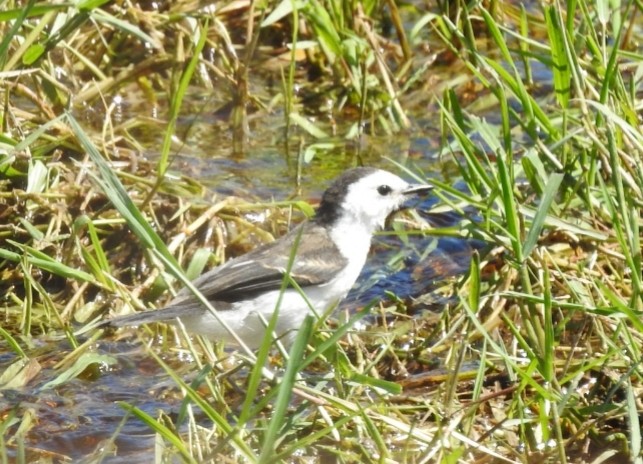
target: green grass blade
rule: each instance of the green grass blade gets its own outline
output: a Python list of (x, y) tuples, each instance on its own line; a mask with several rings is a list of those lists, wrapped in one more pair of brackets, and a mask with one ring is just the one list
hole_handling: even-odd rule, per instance
[(181, 268), (168, 250), (164, 242), (153, 229), (129, 196), (116, 174), (101, 155), (73, 116), (67, 112), (67, 118), (72, 129), (82, 146), (98, 169), (99, 175), (94, 178), (109, 200), (123, 217), (132, 231), (147, 248), (155, 249), (163, 256), (165, 260), (172, 263), (177, 269)]
[(529, 256), (535, 247), (546, 222), (547, 216), (553, 202), (564, 177), (564, 175), (559, 173), (555, 173), (550, 176), (545, 188), (544, 194), (533, 219), (522, 248), (525, 257)]
[(106, 366), (112, 365), (117, 362), (114, 357), (107, 355), (102, 355), (90, 352), (84, 352), (76, 361), (73, 365), (64, 371), (52, 380), (44, 384), (40, 389), (43, 390), (54, 388), (68, 382), (83, 373), (87, 368), (93, 364), (105, 365)]
[(289, 360), (284, 375), (279, 384), (279, 391), (274, 409), (264, 437), (262, 449), (258, 462), (266, 463), (272, 461), (277, 450), (277, 438), (282, 426), (285, 421), (286, 414), (298, 373), (301, 369), (301, 363), (306, 346), (312, 332), (312, 328), (314, 323), (314, 319), (312, 315), (308, 315), (305, 319), (289, 352)]
[(552, 301), (552, 294), (550, 273), (548, 267), (543, 265), (541, 279), (543, 291), (543, 317), (544, 345), (541, 350), (542, 356), (542, 363), (541, 372), (545, 381), (549, 384), (555, 379), (555, 342), (554, 323), (552, 310), (553, 306)]
[[(30, 264), (60, 277), (89, 282), (100, 286), (100, 283), (90, 274), (84, 271), (70, 267), (58, 261), (44, 253), (32, 247), (10, 240), (6, 241), (19, 249), (23, 250), (25, 257)], [(0, 257), (18, 262), (22, 259), (19, 254), (0, 249)]]
[(506, 220), (509, 237), (516, 260), (521, 264), (524, 257), (521, 242), (521, 224), (518, 212), (517, 204), (513, 188), (514, 184), (514, 180), (511, 176), (509, 164), (502, 156), (497, 156), (497, 170), (500, 186), (501, 194), (502, 212)]
[[(19, 9), (15, 20), (8, 31), (6, 31), (1, 43), (0, 44), (0, 69), (6, 70), (5, 66), (8, 55), (8, 49), (11, 42), (14, 38), (18, 31), (23, 25), (25, 20), (33, 9), (36, 0), (29, 0), (26, 5)], [(6, 22), (7, 18), (0, 17), (0, 22)]]
[(113, 279), (107, 277), (112, 275), (108, 259), (98, 236), (98, 233), (94, 224), (89, 217), (83, 215), (74, 222), (74, 229), (75, 233), (80, 232), (79, 228), (86, 227), (89, 235), (92, 246), (93, 254), (77, 240), (77, 243), (88, 265), (92, 270), (95, 277), (107, 288), (113, 291), (116, 289)]
[(118, 402), (119, 405), (126, 411), (142, 421), (158, 434), (166, 441), (172, 444), (186, 462), (193, 464), (197, 464), (197, 462), (192, 456), (189, 450), (178, 436), (169, 428), (153, 418), (141, 409), (123, 402)]
[(565, 32), (562, 24), (559, 22), (557, 6), (545, 6), (545, 18), (547, 26), (547, 31), (550, 41), (551, 53), (551, 57), (553, 64), (552, 69), (553, 73), (555, 94), (559, 103), (562, 108), (566, 109), (569, 105), (571, 85), (571, 72), (570, 65), (567, 59), (567, 55), (564, 36)]
[(161, 155), (158, 164), (158, 168), (157, 186), (153, 191), (160, 186), (170, 164), (169, 157), (177, 121), (179, 116), (182, 103), (200, 58), (207, 39), (207, 27), (208, 23), (207, 21), (194, 32), (198, 35), (198, 40), (195, 44), (191, 58), (181, 75), (176, 90), (172, 95), (169, 114), (169, 120), (165, 131), (161, 149)]
[(473, 253), (471, 261), (468, 279), (466, 283), (468, 288), (468, 303), (472, 311), (477, 312), (480, 308), (480, 293), (481, 289), (480, 287), (481, 283), (480, 268), (480, 258), (477, 251)]
[(371, 313), (371, 309), (375, 303), (371, 303), (362, 310), (351, 316), (347, 322), (332, 332), (329, 338), (317, 346), (313, 352), (301, 363), (301, 368), (304, 369), (321, 356), (329, 349), (335, 346), (338, 341), (350, 330), (353, 328), (356, 323)]
[(91, 9), (91, 18), (98, 23), (103, 23), (112, 25), (115, 28), (123, 31), (132, 36), (136, 37), (145, 43), (155, 46), (157, 42), (151, 36), (143, 31), (138, 25), (125, 21), (119, 19), (103, 10), (95, 8), (93, 5)]
[(27, 357), (26, 353), (22, 349), (19, 344), (11, 334), (4, 329), (5, 328), (0, 327), (0, 334), (5, 340), (11, 349), (19, 356), (26, 359)]

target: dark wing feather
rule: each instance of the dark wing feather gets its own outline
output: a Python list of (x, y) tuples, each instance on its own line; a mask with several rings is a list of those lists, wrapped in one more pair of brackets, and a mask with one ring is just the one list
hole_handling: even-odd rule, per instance
[[(334, 277), (347, 263), (345, 259), (329, 236), (327, 229), (312, 222), (306, 222), (280, 239), (260, 247), (202, 275), (194, 281), (194, 284), (209, 301), (227, 302), (231, 303), (252, 298), (263, 292), (280, 289), (293, 248), (297, 244), (295, 257), (291, 270), (291, 278), (302, 288), (323, 283)], [(186, 289), (182, 289), (171, 304), (173, 306), (192, 299), (192, 294)]]

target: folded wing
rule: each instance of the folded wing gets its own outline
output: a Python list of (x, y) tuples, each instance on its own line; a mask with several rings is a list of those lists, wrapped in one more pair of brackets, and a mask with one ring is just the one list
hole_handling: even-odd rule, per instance
[[(319, 285), (329, 281), (346, 266), (347, 262), (328, 235), (327, 229), (312, 222), (306, 222), (293, 230), (281, 239), (258, 248), (202, 275), (193, 282), (196, 287), (209, 301), (229, 303), (250, 299), (263, 292), (280, 289), (293, 254), (290, 276), (301, 288), (313, 285)], [(173, 306), (195, 301), (189, 289), (182, 289), (169, 305)]]

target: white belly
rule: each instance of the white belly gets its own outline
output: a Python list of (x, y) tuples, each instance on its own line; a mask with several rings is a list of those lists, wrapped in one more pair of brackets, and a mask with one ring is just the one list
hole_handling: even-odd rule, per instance
[[(276, 335), (287, 345), (293, 341), (297, 330), (302, 324), (307, 314), (319, 316), (346, 296), (358, 277), (364, 262), (354, 262), (327, 284), (305, 288), (306, 299), (297, 290), (289, 288), (284, 291), (278, 308), (278, 315), (275, 331)], [(270, 291), (254, 299), (234, 303), (230, 309), (218, 311), (218, 315), (251, 349), (258, 348), (264, 339), (266, 325), (274, 315), (279, 299), (280, 291)], [(235, 343), (235, 339), (218, 321), (212, 314), (205, 310), (199, 316), (182, 317), (181, 321), (189, 332), (197, 333), (215, 341), (218, 340)]]

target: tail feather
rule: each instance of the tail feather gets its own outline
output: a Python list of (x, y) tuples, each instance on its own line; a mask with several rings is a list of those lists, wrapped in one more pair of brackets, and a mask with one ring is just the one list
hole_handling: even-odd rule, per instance
[(203, 313), (204, 309), (196, 307), (171, 306), (161, 309), (141, 312), (129, 315), (119, 316), (103, 321), (99, 327), (115, 327), (136, 326), (149, 323), (158, 322), (164, 322), (171, 323), (178, 318), (188, 318)]

